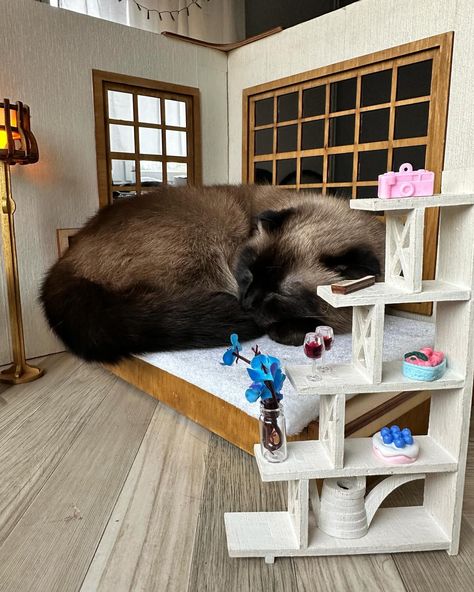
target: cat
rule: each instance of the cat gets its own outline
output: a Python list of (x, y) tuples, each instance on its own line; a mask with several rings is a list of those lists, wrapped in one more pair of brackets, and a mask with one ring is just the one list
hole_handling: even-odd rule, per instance
[(72, 352), (86, 360), (113, 364), (130, 355), (154, 351), (217, 346), (226, 344), (231, 333), (236, 332), (242, 340), (252, 339), (265, 333), (278, 342), (290, 345), (301, 345), (305, 333), (319, 324), (327, 324), (342, 332), (350, 327), (350, 309), (333, 309), (316, 296), (317, 285), (382, 273), (384, 241), (383, 225), (373, 216), (351, 209), (344, 200), (270, 186), (231, 185), (204, 187), (164, 187), (136, 198), (123, 200), (100, 210), (76, 235), (72, 245), (48, 272), (41, 287), (40, 299), (50, 327)]

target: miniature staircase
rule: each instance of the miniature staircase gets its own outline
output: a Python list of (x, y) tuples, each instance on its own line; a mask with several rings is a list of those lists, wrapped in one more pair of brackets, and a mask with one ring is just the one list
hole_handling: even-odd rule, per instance
[[(334, 307), (353, 306), (353, 331), (352, 364), (334, 365), (332, 375), (315, 384), (307, 382), (308, 366), (289, 366), (285, 371), (298, 393), (320, 395), (320, 440), (288, 443), (288, 459), (282, 463), (269, 463), (262, 458), (259, 445), (255, 445), (255, 457), (263, 481), (288, 481), (288, 512), (226, 513), (225, 518), (229, 556), (234, 557), (264, 557), (269, 564), (278, 556), (307, 556), (401, 552), (446, 549), (450, 555), (458, 553), (463, 492), (472, 395), (474, 342), (474, 195), (439, 195), (435, 196), (395, 199), (351, 199), (351, 208), (372, 211), (384, 211), (386, 218), (386, 281), (349, 295), (332, 294), (330, 286), (320, 286), (317, 294)], [(412, 465), (386, 465), (373, 454), (371, 438), (344, 438), (345, 394), (428, 390), (432, 392), (428, 435), (416, 437), (420, 445), (420, 456)], [(401, 361), (382, 363), (385, 304), (436, 301), (436, 329), (435, 348), (446, 353), (449, 367), (441, 379), (432, 382), (414, 381), (402, 376)], [(342, 480), (352, 483), (371, 475), (389, 475), (365, 499), (368, 529), (359, 529), (358, 538), (343, 538), (348, 531), (342, 514), (336, 515), (335, 523), (328, 527), (328, 516), (318, 516), (328, 506), (327, 499), (321, 507), (315, 479), (328, 479), (334, 488), (347, 489)], [(437, 276), (433, 281), (422, 281), (424, 215), (426, 207), (441, 207), (438, 243)], [(418, 507), (377, 508), (383, 500), (394, 488), (414, 479), (424, 479), (424, 503)]]

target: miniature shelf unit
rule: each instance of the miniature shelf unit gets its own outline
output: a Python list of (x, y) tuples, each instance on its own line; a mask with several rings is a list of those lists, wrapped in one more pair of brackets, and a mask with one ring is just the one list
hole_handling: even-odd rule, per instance
[[(372, 211), (384, 211), (386, 218), (386, 251), (385, 282), (345, 295), (333, 294), (328, 286), (320, 286), (317, 294), (334, 307), (353, 307), (352, 365), (333, 365), (333, 372), (318, 383), (308, 382), (309, 366), (289, 366), (285, 371), (299, 394), (320, 396), (320, 440), (288, 443), (288, 459), (281, 463), (269, 463), (262, 457), (259, 444), (255, 446), (255, 454), (262, 481), (288, 481), (288, 512), (228, 513), (224, 516), (230, 557), (263, 557), (268, 564), (279, 556), (307, 556), (401, 552), (445, 549), (450, 555), (458, 552), (473, 380), (474, 334), (474, 195), (463, 194), (394, 199), (351, 199), (351, 208)], [(370, 392), (426, 390), (432, 391), (428, 435), (417, 437), (421, 452), (414, 464), (388, 465), (372, 453), (372, 438), (344, 439), (345, 394)], [(436, 327), (435, 348), (446, 353), (449, 367), (442, 378), (432, 382), (419, 382), (403, 377), (401, 361), (382, 363), (385, 305), (411, 302), (436, 302)], [(441, 207), (436, 280), (422, 281), (424, 215), (427, 207)], [(423, 506), (378, 509), (384, 498), (397, 487), (415, 479), (424, 479)], [(387, 476), (364, 498), (366, 476)], [(321, 498), (316, 487), (316, 479), (325, 479)]]

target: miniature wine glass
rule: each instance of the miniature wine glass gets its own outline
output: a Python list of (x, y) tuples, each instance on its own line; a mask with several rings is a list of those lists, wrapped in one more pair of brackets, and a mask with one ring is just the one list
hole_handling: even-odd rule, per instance
[(323, 337), (324, 343), (324, 350), (322, 358), (322, 366), (319, 367), (319, 372), (322, 374), (332, 374), (332, 368), (324, 363), (325, 362), (326, 352), (330, 351), (334, 343), (334, 332), (332, 327), (328, 326), (317, 326), (315, 332), (319, 335)]
[(320, 335), (314, 332), (311, 332), (306, 334), (304, 342), (304, 352), (307, 357), (313, 360), (311, 374), (307, 376), (307, 379), (311, 381), (319, 381), (323, 379), (316, 370), (318, 360), (321, 360), (324, 350), (324, 338)]

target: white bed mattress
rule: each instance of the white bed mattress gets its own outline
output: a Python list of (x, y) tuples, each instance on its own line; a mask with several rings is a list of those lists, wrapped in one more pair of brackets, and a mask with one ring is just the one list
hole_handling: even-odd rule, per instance
[[(220, 364), (225, 347), (204, 349), (173, 352), (163, 352), (147, 354), (139, 357), (148, 363), (185, 380), (228, 402), (253, 417), (259, 417), (259, 403), (248, 403), (244, 394), (251, 381), (248, 376), (245, 362), (229, 367)], [(385, 361), (400, 359), (407, 351), (434, 344), (434, 324), (430, 322), (416, 321), (394, 316), (385, 316), (384, 351), (383, 356)], [(297, 395), (287, 379), (282, 390), (288, 434), (293, 435), (298, 433), (319, 416), (319, 396)], [(283, 346), (266, 337), (255, 340), (262, 352), (278, 357), (283, 365), (311, 363), (304, 355), (302, 347)], [(351, 334), (337, 335), (333, 349), (327, 356), (327, 362), (350, 362), (351, 354)], [(252, 357), (251, 347), (255, 342), (242, 343), (244, 356)]]

